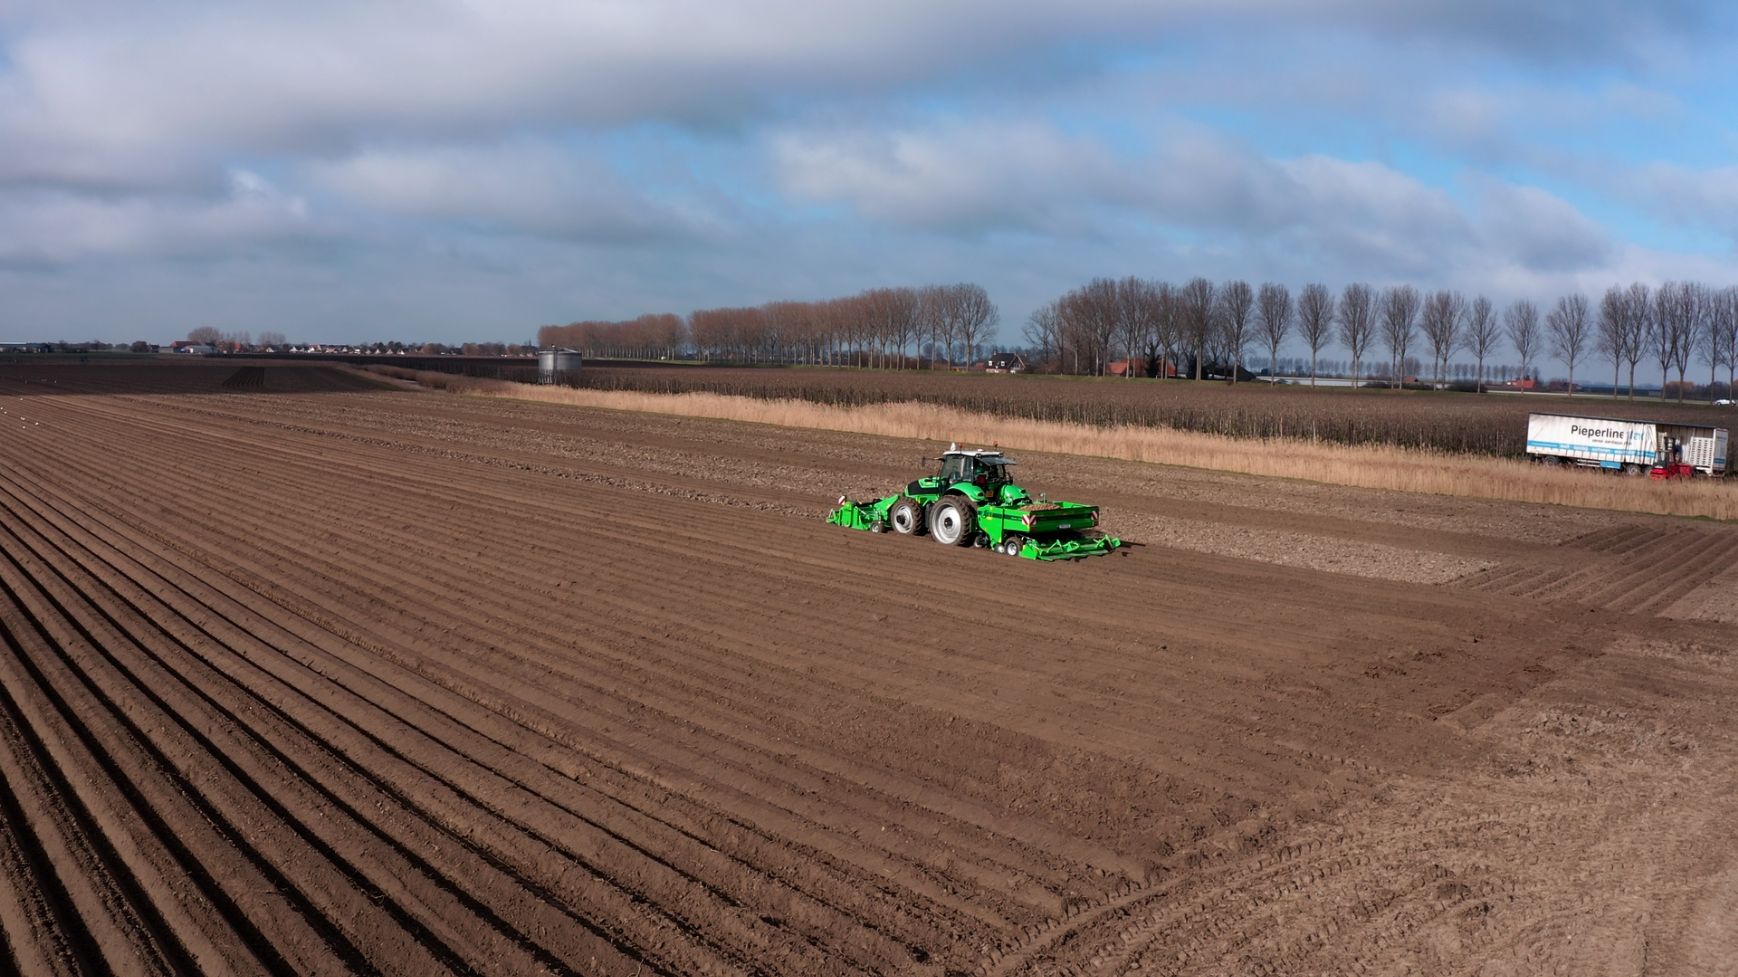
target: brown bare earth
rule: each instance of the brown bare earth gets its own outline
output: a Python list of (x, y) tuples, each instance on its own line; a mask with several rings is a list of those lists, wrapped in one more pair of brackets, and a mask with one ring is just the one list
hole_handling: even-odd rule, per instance
[(866, 498), (905, 480), (935, 444), (387, 390), (321, 367), (0, 366), (0, 973), (495, 974), (1720, 974), (1738, 957), (1738, 526), (1399, 494), (1052, 455), (1020, 457), (1027, 487), (1106, 506), (1105, 526), (1133, 544), (1108, 559), (1054, 566), (826, 526), (820, 518), (840, 492)]

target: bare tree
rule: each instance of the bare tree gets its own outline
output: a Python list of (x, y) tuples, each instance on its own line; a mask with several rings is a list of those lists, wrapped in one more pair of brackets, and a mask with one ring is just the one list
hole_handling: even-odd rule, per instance
[(1062, 343), (1062, 324), (1059, 303), (1052, 302), (1038, 308), (1031, 313), (1023, 330), (1023, 334), (1029, 345), (1037, 349), (1046, 363), (1054, 358), (1059, 360)]
[(278, 331), (265, 331), (260, 334), (259, 341), (260, 345), (270, 347), (276, 347), (286, 345), (287, 340), (284, 334)]
[(1638, 282), (1630, 285), (1625, 291), (1625, 301), (1629, 318), (1629, 330), (1625, 340), (1624, 356), (1628, 367), (1627, 397), (1633, 401), (1635, 394), (1635, 374), (1638, 363), (1647, 355), (1655, 328), (1655, 312), (1647, 285)]
[(1216, 289), (1212, 282), (1202, 277), (1196, 277), (1181, 288), (1180, 307), (1184, 338), (1191, 344), (1195, 357), (1194, 379), (1202, 380), (1207, 348), (1214, 322)]
[(1654, 293), (1654, 313), (1651, 338), (1654, 351), (1661, 365), (1662, 383), (1669, 382), (1670, 370), (1675, 364), (1679, 372), (1678, 395), (1681, 403), (1686, 373), (1695, 335), (1702, 313), (1702, 287), (1690, 282), (1665, 282)]
[(1619, 285), (1611, 285), (1601, 297), (1597, 326), (1595, 347), (1597, 351), (1610, 359), (1613, 367), (1613, 394), (1617, 390), (1621, 375), (1621, 368), (1628, 346), (1632, 320), (1627, 289)]
[(1234, 385), (1241, 370), (1246, 349), (1251, 337), (1251, 314), (1254, 303), (1253, 289), (1246, 281), (1234, 280), (1223, 284), (1220, 293), (1217, 338), (1224, 355), (1231, 363), (1231, 381)]
[(1158, 328), (1159, 308), (1158, 286), (1150, 281), (1130, 275), (1117, 283), (1119, 340), (1128, 360), (1124, 378), (1133, 378), (1136, 374), (1136, 362), (1153, 346), (1153, 338)]
[(1662, 282), (1653, 292), (1650, 306), (1651, 312), (1648, 325), (1647, 342), (1650, 362), (1658, 362), (1662, 380), (1661, 399), (1666, 396), (1665, 385), (1669, 382), (1673, 345), (1673, 334), (1668, 324), (1673, 317), (1672, 305), (1677, 284), (1671, 281)]
[(1564, 361), (1568, 369), (1568, 393), (1572, 396), (1574, 392), (1575, 365), (1585, 350), (1591, 337), (1593, 327), (1591, 320), (1589, 302), (1583, 294), (1575, 293), (1559, 299), (1555, 307), (1547, 318), (1547, 328), (1555, 354)]
[(1467, 318), (1466, 345), (1477, 359), (1476, 388), (1481, 394), (1486, 373), (1485, 368), (1487, 357), (1494, 351), (1501, 336), (1500, 326), (1491, 301), (1486, 296), (1480, 295), (1471, 302)]
[[(825, 303), (823, 314), (833, 337), (834, 349), (832, 359), (835, 364), (862, 365), (861, 354), (864, 345), (865, 327), (865, 317), (859, 312), (865, 300), (860, 295), (839, 297)], [(697, 334), (697, 319), (690, 315), (690, 334)]]
[(982, 286), (969, 283), (962, 283), (949, 287), (955, 332), (960, 342), (964, 345), (965, 361), (968, 366), (973, 362), (980, 341), (987, 339), (999, 320), (999, 311)]
[(918, 289), (906, 287), (874, 290), (878, 295), (873, 304), (878, 329), (887, 337), (897, 356), (896, 367), (903, 368), (906, 364), (905, 350), (915, 342), (924, 323), (923, 298)]
[(1681, 404), (1685, 398), (1687, 383), (1687, 372), (1708, 312), (1708, 289), (1699, 283), (1683, 283), (1679, 298), (1679, 336), (1674, 348), (1673, 360), (1678, 376), (1678, 400)]
[(1375, 294), (1371, 287), (1362, 283), (1352, 283), (1344, 288), (1339, 305), (1339, 336), (1341, 343), (1348, 348), (1352, 359), (1352, 376), (1355, 387), (1359, 381), (1363, 356), (1372, 346), (1376, 335)]
[(1527, 300), (1518, 300), (1506, 309), (1504, 315), (1505, 331), (1518, 357), (1521, 378), (1525, 379), (1542, 348), (1542, 337), (1537, 309), (1533, 303)]
[(913, 338), (918, 344), (919, 367), (926, 348), (930, 359), (930, 366), (934, 368), (937, 355), (946, 356), (956, 338), (956, 323), (953, 296), (949, 287), (940, 285), (923, 286), (918, 292), (918, 314)]
[(1708, 387), (1708, 399), (1714, 401), (1718, 367), (1725, 363), (1725, 350), (1723, 340), (1730, 314), (1726, 298), (1729, 290), (1716, 290), (1704, 287), (1702, 321), (1697, 338), (1697, 351), (1710, 368), (1710, 379)]
[(1324, 284), (1310, 283), (1303, 288), (1298, 299), (1297, 308), (1297, 318), (1300, 334), (1310, 349), (1310, 368), (1311, 386), (1316, 385), (1318, 355), (1321, 348), (1331, 340), (1333, 323), (1336, 310), (1334, 296)]
[(1109, 278), (1098, 278), (1070, 292), (1060, 300), (1059, 307), (1065, 331), (1078, 348), (1083, 345), (1091, 355), (1094, 375), (1103, 375), (1113, 339), (1118, 329), (1117, 284)]
[(187, 336), (188, 342), (199, 345), (208, 345), (215, 346), (223, 337), (222, 332), (215, 327), (207, 326), (201, 326), (190, 330)]
[(1421, 319), (1422, 331), (1432, 351), (1434, 372), (1439, 386), (1443, 384), (1448, 360), (1462, 344), (1462, 328), (1466, 300), (1457, 292), (1440, 290), (1431, 294), (1424, 303)]
[(1680, 333), (1677, 322), (1680, 305), (1678, 294), (1680, 283), (1668, 281), (1661, 284), (1653, 293), (1649, 340), (1650, 351), (1659, 364), (1662, 380), (1662, 400), (1666, 396), (1664, 386), (1669, 383), (1670, 371)]
[(1264, 283), (1259, 290), (1257, 301), (1257, 318), (1260, 337), (1265, 341), (1270, 354), (1268, 368), (1270, 377), (1278, 373), (1277, 354), (1290, 330), (1292, 322), (1292, 298), (1289, 290), (1285, 285), (1276, 283)]
[(1177, 359), (1176, 351), (1182, 335), (1182, 311), (1179, 290), (1169, 282), (1156, 283), (1153, 298), (1155, 305), (1154, 329), (1150, 337), (1149, 357), (1156, 358), (1162, 350), (1163, 360), (1159, 373), (1166, 378), (1174, 373)]
[(1734, 382), (1738, 377), (1738, 287), (1728, 287), (1719, 292), (1717, 298), (1720, 311), (1719, 316), (1721, 324), (1717, 339), (1723, 361), (1728, 369), (1728, 399), (1738, 399), (1738, 388)]
[(1388, 349), (1393, 370), (1392, 386), (1403, 387), (1409, 346), (1413, 338), (1415, 323), (1420, 305), (1420, 295), (1412, 285), (1399, 285), (1384, 290), (1381, 302), (1381, 320), (1382, 338)]
[[(787, 360), (792, 349), (801, 344), (801, 338), (805, 332), (810, 313), (810, 303), (794, 301), (774, 301), (762, 306), (763, 320), (765, 327), (760, 336), (760, 343), (768, 360), (781, 362)], [(883, 328), (882, 335), (890, 335)]]
[(890, 294), (883, 299), (880, 314), (887, 323), (887, 329), (900, 344), (901, 362), (903, 366), (905, 342), (915, 345), (924, 326), (924, 299), (921, 291), (917, 288), (901, 287), (892, 289)]

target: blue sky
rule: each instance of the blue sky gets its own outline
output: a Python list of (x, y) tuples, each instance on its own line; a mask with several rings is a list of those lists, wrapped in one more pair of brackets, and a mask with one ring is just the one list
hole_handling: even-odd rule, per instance
[(1001, 306), (1008, 340), (1033, 308), (1096, 275), (1413, 284), (1540, 301), (1632, 280), (1738, 283), (1738, 134), (1732, 129), (1734, 27), (1724, 5), (1695, 3), (1288, 0), (887, 3), (497, 2), (132, 3), (14, 0), (0, 6), (0, 338), (172, 339), (197, 326), (284, 332), (294, 339), (527, 339), (541, 323), (841, 294), (886, 284), (977, 280)]

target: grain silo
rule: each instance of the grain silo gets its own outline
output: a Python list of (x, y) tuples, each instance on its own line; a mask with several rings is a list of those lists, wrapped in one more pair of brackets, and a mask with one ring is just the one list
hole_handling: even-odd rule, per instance
[(567, 384), (578, 378), (581, 369), (582, 359), (578, 351), (570, 348), (560, 347), (539, 350), (539, 384), (556, 385)]

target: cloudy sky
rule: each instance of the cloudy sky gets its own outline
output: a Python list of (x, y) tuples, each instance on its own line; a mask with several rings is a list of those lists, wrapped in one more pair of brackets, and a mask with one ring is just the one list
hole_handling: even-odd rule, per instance
[(1133, 0), (798, 3), (787, 0), (549, 0), (545, 2), (0, 0), (0, 338), (176, 339), (194, 326), (282, 331), (294, 339), (528, 339), (540, 323), (842, 294), (878, 285), (977, 280), (1002, 307), (1007, 340), (1035, 306), (1096, 275), (1446, 285), (1507, 300), (1675, 277), (1738, 283), (1738, 146), (1734, 19), (1725, 5), (1674, 0), (1417, 0)]

